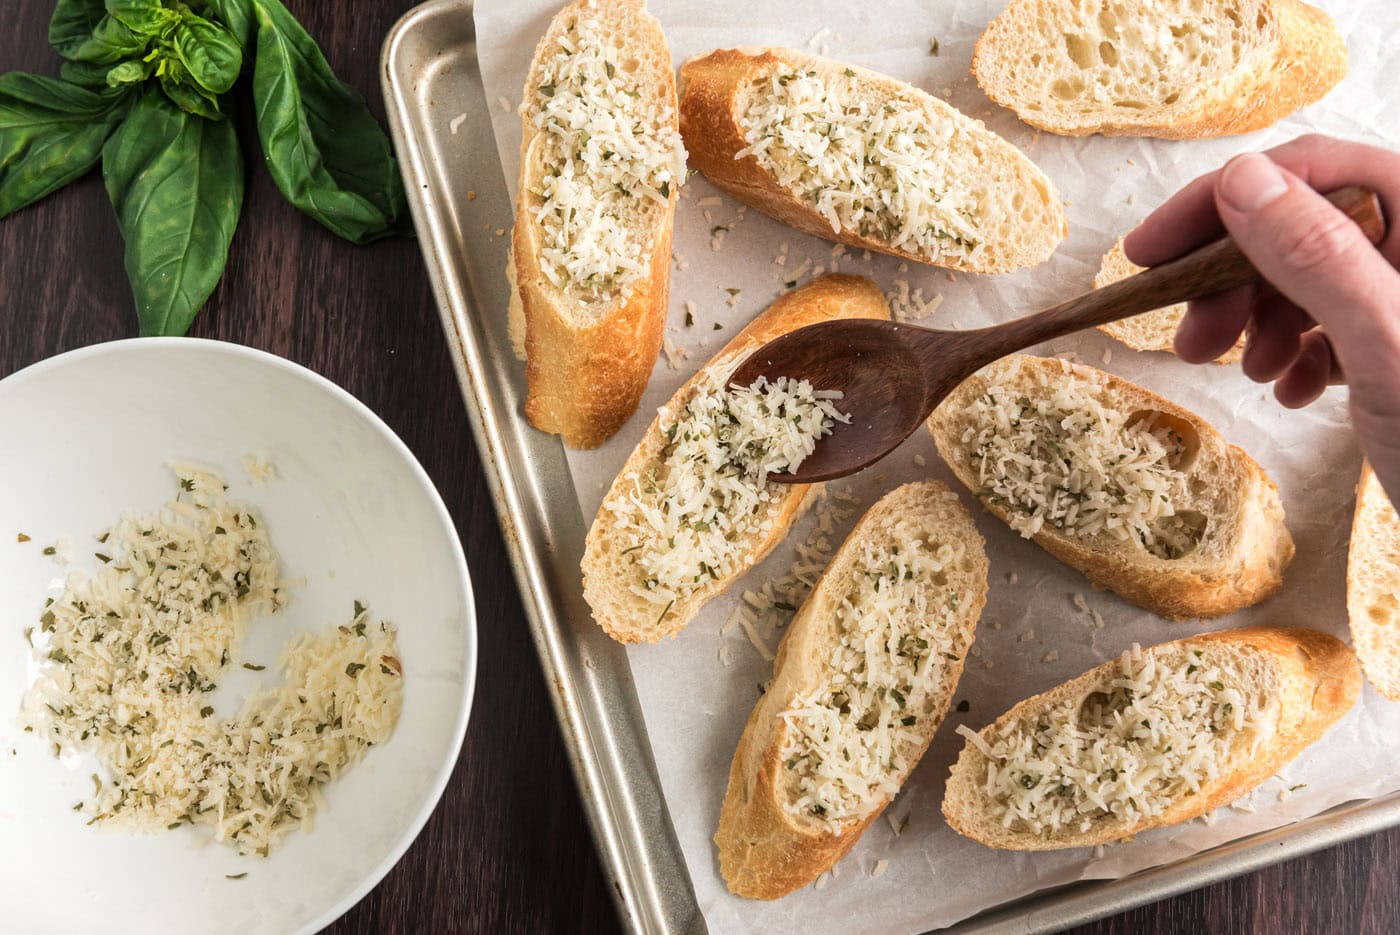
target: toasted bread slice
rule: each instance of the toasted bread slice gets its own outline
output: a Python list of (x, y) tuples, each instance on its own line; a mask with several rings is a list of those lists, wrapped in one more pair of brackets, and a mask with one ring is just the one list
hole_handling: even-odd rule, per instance
[(672, 227), (676, 200), (685, 175), (685, 155), (678, 131), (676, 95), (670, 55), (659, 25), (640, 0), (621, 0), (599, 5), (577, 0), (557, 13), (537, 49), (524, 87), (520, 180), (512, 242), (516, 282), (524, 313), (528, 396), (524, 411), (535, 428), (558, 434), (572, 447), (592, 448), (614, 433), (636, 410), (660, 350), (668, 302)]
[[(1174, 352), (1174, 336), (1188, 308), (1184, 302), (1100, 326), (1099, 330), (1134, 350)], [(1144, 267), (1138, 266), (1126, 257), (1121, 238), (1103, 258), (1101, 268), (1094, 280), (1094, 287), (1099, 288), (1144, 271)], [(1244, 340), (1242, 336), (1235, 346), (1216, 359), (1217, 364), (1236, 364), (1242, 359)]]
[(1240, 798), (1288, 764), (1355, 705), (1362, 680), (1354, 654), (1340, 640), (1312, 630), (1257, 627), (1211, 633), (1129, 652), (1047, 692), (1022, 701), (980, 732), (959, 728), (969, 740), (952, 769), (942, 807), (953, 830), (990, 847), (1031, 851), (1093, 846), (1127, 839), (1140, 832), (1189, 820)]
[(1298, 0), (1140, 0), (1127, 4), (1078, 3), (1071, 0), (1012, 0), (977, 41), (971, 70), (983, 92), (1033, 126), (1060, 135), (1128, 135), (1183, 139), (1233, 135), (1265, 128), (1325, 95), (1346, 73), (1346, 48), (1329, 14)]
[[(704, 532), (724, 531), (724, 566), (702, 564), (636, 521), (637, 515), (662, 511), (681, 525), (699, 525), (700, 516), (686, 513), (697, 500), (692, 492), (668, 502), (656, 502), (673, 466), (668, 459), (682, 419), (699, 394), (723, 388), (729, 375), (753, 351), (774, 338), (805, 325), (843, 318), (889, 318), (890, 312), (880, 288), (866, 278), (847, 275), (828, 275), (781, 296), (733, 339), (662, 407), (610, 488), (588, 533), (582, 564), (584, 594), (595, 619), (612, 638), (625, 642), (653, 642), (679, 632), (707, 601), (721, 593), (768, 554), (785, 535), (806, 501), (809, 485), (781, 485), (744, 479), (735, 482), (750, 487), (760, 498), (743, 517), (723, 516), (713, 528), (707, 519)], [(649, 564), (659, 563), (661, 554), (695, 563), (694, 584), (674, 594), (657, 594), (647, 589)], [(742, 519), (743, 535), (736, 533)]]
[(1368, 680), (1386, 699), (1400, 701), (1400, 517), (1369, 465), (1364, 465), (1357, 491), (1357, 502), (1350, 544), (1347, 581), (1347, 604), (1352, 641)]
[(681, 66), (681, 130), (694, 167), (732, 196), (802, 231), (849, 245), (958, 270), (995, 274), (1037, 264), (1048, 258), (1066, 234), (1066, 220), (1054, 185), (1023, 153), (973, 119), (919, 89), (874, 72), (787, 49), (717, 50)]
[(985, 601), (988, 567), (981, 536), (955, 494), (937, 481), (900, 486), (872, 506), (851, 533), (790, 625), (775, 662), (775, 678), (749, 717), (734, 758), (716, 837), (722, 874), (734, 894), (773, 900), (813, 881), (849, 851), (870, 823), (878, 818), (927, 749), (952, 700)]
[(1258, 602), (1276, 590), (1294, 551), (1276, 486), (1247, 454), (1231, 445), (1198, 416), (1142, 388), (1107, 373), (1057, 359), (1015, 355), (985, 367), (948, 396), (928, 422), (941, 456), (988, 510), (1099, 586), (1158, 614), (1175, 619), (1218, 616)]

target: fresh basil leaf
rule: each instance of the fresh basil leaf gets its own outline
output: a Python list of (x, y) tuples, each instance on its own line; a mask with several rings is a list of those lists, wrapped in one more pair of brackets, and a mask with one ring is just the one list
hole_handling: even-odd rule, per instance
[(105, 0), (106, 11), (112, 17), (139, 35), (149, 38), (158, 36), (166, 27), (178, 22), (180, 15), (174, 11), (165, 8), (159, 0)]
[(126, 96), (113, 93), (101, 93), (50, 77), (14, 72), (0, 75), (0, 219), (36, 201), (90, 171), (100, 159), (103, 146), (126, 112)]
[(278, 0), (252, 0), (258, 28), (252, 83), (258, 130), (267, 166), (279, 189), (290, 202), (339, 236), (363, 244), (389, 235), (411, 233), (402, 180), (387, 137), (357, 91), (335, 77), (318, 46)]
[(194, 83), (172, 73), (159, 74), (161, 89), (172, 102), (185, 112), (212, 120), (223, 120), (223, 115), (219, 108), (217, 99)]
[(91, 39), (94, 31), (106, 14), (103, 0), (58, 0), (51, 18), (49, 29), (49, 42), (60, 55), (72, 59), (76, 50)]
[(164, 94), (152, 89), (139, 99), (102, 152), (104, 178), (125, 242), (125, 260), (143, 335), (183, 335), (216, 286), (226, 265), (229, 245), (240, 215), (244, 184), (243, 164), (233, 121), (207, 121), (179, 109)]
[(95, 89), (105, 89), (109, 87), (107, 77), (113, 66), (99, 65), (87, 62), (75, 61), (63, 62), (60, 68), (60, 76), (67, 82)]
[(238, 42), (230, 31), (193, 14), (185, 14), (172, 33), (172, 44), (174, 51), (193, 79), (201, 88), (215, 95), (226, 93), (237, 82), (242, 66), (242, 53)]
[(154, 61), (133, 60), (120, 63), (108, 70), (105, 76), (105, 83), (111, 87), (138, 84), (145, 81), (152, 74), (156, 67)]
[(84, 41), (66, 44), (62, 54), (70, 60), (102, 65), (113, 65), (125, 59), (142, 56), (150, 40), (108, 14), (99, 21)]
[(254, 14), (251, 0), (207, 0), (206, 13), (211, 19), (220, 23), (231, 33), (243, 51), (248, 51), (256, 43)]

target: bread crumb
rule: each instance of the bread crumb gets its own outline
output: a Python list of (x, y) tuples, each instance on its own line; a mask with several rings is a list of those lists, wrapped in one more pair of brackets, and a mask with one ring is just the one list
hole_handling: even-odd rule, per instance
[(886, 872), (889, 863), (888, 859), (880, 859), (875, 864), (871, 874), (872, 878), (877, 878), (881, 876)]
[(956, 278), (951, 271), (945, 272), (945, 277), (948, 282), (956, 282)]
[(663, 340), (662, 351), (669, 368), (676, 371), (689, 353), (684, 347), (676, 346), (671, 340), (669, 335), (664, 335)]
[(707, 196), (700, 199), (696, 203), (697, 206), (702, 208), (718, 206), (722, 205), (722, 199), (718, 196)]
[(829, 881), (829, 872), (823, 872), (816, 880), (814, 884), (814, 889), (819, 891), (825, 888)]
[(902, 818), (896, 818), (893, 813), (886, 811), (885, 816), (896, 837), (900, 836), (908, 825), (910, 819), (908, 815)]
[(498, 227), (495, 231), (495, 236), (500, 237), (504, 236), (506, 232), (504, 228)]
[(1008, 573), (1006, 576), (1007, 583), (1014, 586), (1018, 583), (1019, 577), (1017, 573), (1013, 571)]
[(508, 113), (513, 109), (508, 99), (502, 96), (503, 97), (498, 97), (498, 107), (504, 112)]
[(1089, 613), (1090, 609), (1084, 596), (1082, 593), (1076, 592), (1071, 597), (1073, 605), (1079, 610), (1084, 613)]
[(1046, 663), (1051, 663), (1056, 662), (1059, 658), (1059, 654), (1057, 650), (1052, 650), (1045, 654), (1042, 661)]
[(1034, 639), (1035, 635), (1033, 630), (1026, 630), (1019, 636), (1018, 641), (1021, 642), (1027, 642)]
[(468, 201), (473, 201), (477, 199), (477, 194), (475, 190), (468, 190), (467, 195)]
[(1098, 844), (1093, 847), (1092, 856), (1095, 859), (1102, 859), (1106, 850), (1103, 844)]
[(1102, 354), (1101, 358), (1103, 365), (1109, 365), (1112, 360), (1112, 352), (1111, 348), (1105, 348)]
[(901, 262), (896, 270), (900, 273), (907, 273), (909, 269), (909, 266), (907, 262)]
[(1135, 204), (1136, 200), (1136, 193), (1129, 193), (1126, 199), (1126, 203), (1129, 205)]
[(991, 658), (984, 660), (982, 664), (984, 669), (989, 669), (993, 668), (993, 663)]
[(926, 458), (920, 454), (915, 454), (913, 458), (914, 464), (919, 467), (924, 467), (928, 464)]
[(1127, 158), (1126, 163), (1130, 166), (1136, 166), (1136, 162), (1131, 158)]
[(994, 631), (998, 631), (1002, 629), (1002, 623), (994, 621), (989, 624)]
[(969, 654), (973, 657), (980, 657), (982, 653), (980, 646), (975, 645), (969, 650)]
[(451, 135), (457, 135), (460, 128), (467, 118), (467, 114), (463, 112), (452, 118), (449, 124), (449, 130)]
[(1102, 617), (1099, 611), (1095, 609), (1096, 610), (1091, 610), (1091, 615), (1095, 629), (1103, 629), (1105, 625)]
[(1256, 810), (1254, 806), (1250, 804), (1241, 802), (1231, 803), (1231, 808), (1247, 814), (1252, 814), (1256, 812)]

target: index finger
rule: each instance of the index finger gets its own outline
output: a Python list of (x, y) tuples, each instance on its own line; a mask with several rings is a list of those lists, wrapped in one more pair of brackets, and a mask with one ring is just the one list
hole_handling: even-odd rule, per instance
[[(1310, 134), (1266, 151), (1274, 161), (1323, 194), (1348, 185), (1362, 185), (1377, 192), (1388, 222), (1387, 236), (1377, 247), (1394, 264), (1400, 261), (1400, 236), (1395, 219), (1400, 218), (1400, 154), (1369, 145)], [(1153, 212), (1124, 240), (1124, 251), (1133, 262), (1143, 266), (1155, 266), (1226, 234), (1215, 207), (1214, 192), (1221, 169), (1195, 179)]]

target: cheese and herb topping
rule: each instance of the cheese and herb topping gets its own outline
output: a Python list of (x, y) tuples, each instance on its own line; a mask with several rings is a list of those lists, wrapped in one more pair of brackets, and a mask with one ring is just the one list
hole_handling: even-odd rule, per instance
[(581, 9), (555, 38), (543, 57), (540, 84), (526, 94), (522, 113), (539, 134), (531, 157), (544, 169), (527, 210), (539, 226), (539, 261), (542, 272), (556, 288), (582, 303), (605, 302), (631, 294), (633, 284), (648, 271), (654, 245), (648, 236), (657, 215), (667, 210), (670, 198), (684, 181), (686, 157), (672, 105), (656, 101), (654, 68), (633, 49), (624, 48), (621, 37), (601, 23), (597, 11)]
[(751, 387), (725, 386), (738, 361), (733, 359), (709, 366), (677, 409), (662, 408), (658, 424), (666, 443), (646, 471), (626, 473), (620, 493), (604, 505), (616, 518), (621, 553), (636, 571), (630, 592), (655, 605), (663, 618), (672, 605), (713, 580), (732, 574), (756, 532), (772, 529), (789, 488), (766, 480), (769, 474), (795, 470), (836, 423), (850, 421), (833, 405), (840, 392), (814, 390), (810, 383), (780, 378), (771, 383), (761, 377)]
[(981, 256), (987, 238), (981, 229), (981, 197), (966, 180), (979, 169), (972, 154), (977, 146), (968, 130), (923, 104), (871, 90), (852, 68), (839, 77), (826, 77), (781, 66), (760, 80), (748, 95), (739, 122), (747, 145), (735, 157), (752, 156), (786, 189), (809, 204), (830, 223), (833, 233), (847, 232), (881, 241), (934, 263), (950, 259), (973, 261)]
[(1180, 509), (1189, 499), (1186, 473), (1178, 467), (1186, 447), (1181, 436), (1156, 416), (1127, 413), (1105, 402), (1106, 377), (1035, 372), (1033, 390), (1027, 393), (1022, 375), (1016, 369), (988, 371), (986, 391), (972, 402), (960, 445), (979, 481), (978, 497), (1007, 510), (1009, 524), (1028, 539), (1047, 526), (1072, 536), (1135, 543), (1161, 559), (1178, 559), (1194, 549), (1205, 532), (1206, 518), (1198, 512)]
[(959, 562), (963, 545), (929, 542), (911, 520), (896, 519), (888, 534), (864, 543), (849, 574), (850, 586), (834, 610), (835, 644), (824, 666), (821, 686), (795, 700), (782, 714), (786, 727), (779, 757), (783, 764), (784, 809), (840, 834), (844, 824), (862, 818), (898, 789), (920, 753), (939, 705), (949, 696), (959, 669), (951, 664), (965, 656), (971, 635), (958, 626), (958, 607), (971, 597), (947, 586), (945, 570)]
[(284, 603), (277, 558), (266, 529), (249, 507), (229, 501), (221, 478), (190, 465), (174, 465), (180, 490), (157, 515), (126, 515), (98, 537), (95, 572), (71, 574), (60, 597), (50, 600), (40, 617), (36, 651), (48, 662), (24, 700), (24, 717), (31, 728), (47, 732), (57, 754), (67, 750), (94, 752), (107, 778), (96, 777), (95, 795), (78, 806), (95, 823), (145, 832), (189, 824), (210, 827), (214, 838), (247, 854), (266, 855), (287, 832), (309, 822), (320, 800), (319, 787), (343, 774), (371, 746), (389, 739), (401, 708), (401, 669), (393, 626), (370, 622), (366, 609), (357, 603), (350, 624), (292, 641), (282, 656), (283, 684), (253, 692), (234, 718), (217, 717), (212, 694), (235, 666), (260, 672), (265, 666), (238, 659), (248, 617), (277, 611)]
[(1277, 677), (1271, 668), (1233, 650), (1206, 643), (1195, 647), (1169, 644), (1144, 651), (1135, 645), (1088, 696), (1069, 698), (999, 728), (989, 728), (980, 734), (960, 725), (958, 731), (988, 759), (983, 790), (989, 801), (991, 813), (1005, 828), (1051, 837), (1062, 830), (1085, 833), (1099, 820), (1131, 825), (1154, 818), (1219, 778), (1231, 763), (1247, 758), (1270, 739), (1277, 716)]

